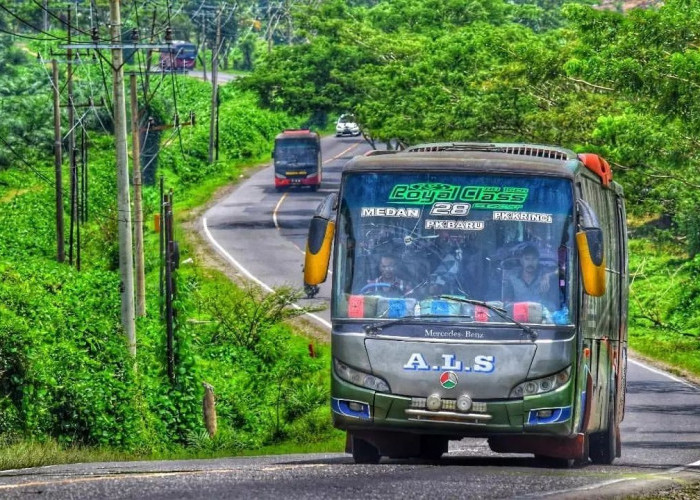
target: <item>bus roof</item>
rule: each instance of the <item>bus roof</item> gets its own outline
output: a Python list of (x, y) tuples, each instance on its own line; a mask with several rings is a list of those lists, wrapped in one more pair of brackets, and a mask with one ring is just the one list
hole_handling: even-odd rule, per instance
[(319, 137), (317, 133), (313, 132), (308, 129), (287, 129), (280, 133), (275, 137), (275, 140), (283, 139), (306, 138), (314, 138), (314, 139)]
[(601, 183), (616, 190), (620, 189), (618, 183), (612, 183), (612, 173), (608, 170), (605, 176), (591, 166), (591, 162), (587, 161), (585, 166), (581, 157), (569, 149), (544, 145), (513, 143), (456, 143), (439, 143), (421, 144), (391, 153), (383, 151), (356, 157), (347, 164), (345, 169), (351, 171), (373, 171), (380, 169), (384, 171), (433, 170), (480, 172), (507, 174), (518, 174), (527, 173), (568, 178), (572, 179), (581, 169), (590, 171), (600, 179)]

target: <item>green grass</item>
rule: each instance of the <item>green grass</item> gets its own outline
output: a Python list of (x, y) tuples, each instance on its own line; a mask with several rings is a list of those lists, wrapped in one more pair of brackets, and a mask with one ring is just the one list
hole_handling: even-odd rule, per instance
[(184, 193), (176, 193), (180, 196), (175, 200), (175, 211), (179, 221), (183, 217), (187, 220), (188, 214), (184, 213), (202, 206), (208, 202), (216, 191), (224, 186), (238, 183), (246, 175), (245, 172), (262, 164), (271, 159), (264, 157), (252, 159), (245, 162), (237, 161), (232, 167), (228, 168), (214, 176), (210, 177), (193, 187), (188, 188)]
[(689, 258), (678, 245), (669, 242), (658, 243), (645, 239), (630, 240), (630, 272), (631, 278), (630, 297), (629, 332), (630, 347), (636, 352), (661, 364), (672, 373), (700, 377), (700, 314), (700, 285), (697, 277), (700, 267), (700, 258)]
[(283, 443), (252, 450), (242, 450), (224, 449), (213, 451), (194, 450), (183, 447), (162, 451), (127, 452), (106, 448), (64, 446), (52, 440), (43, 442), (25, 440), (0, 447), (0, 470), (7, 470), (58, 464), (147, 460), (175, 460), (220, 458), (238, 456), (252, 456), (309, 453), (339, 453), (344, 451), (345, 443), (345, 433), (336, 430), (332, 437), (326, 441), (311, 443)]

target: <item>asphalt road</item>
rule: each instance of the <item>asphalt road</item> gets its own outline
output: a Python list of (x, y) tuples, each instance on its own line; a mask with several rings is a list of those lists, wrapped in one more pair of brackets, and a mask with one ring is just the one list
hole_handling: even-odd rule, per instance
[[(569, 469), (550, 468), (528, 455), (501, 455), (490, 452), (484, 440), (468, 439), (451, 443), (449, 453), (437, 462), (383, 459), (379, 465), (355, 465), (346, 454), (314, 454), (206, 460), (77, 464), (0, 472), (0, 498), (33, 497), (62, 498), (322, 498), (355, 496), (365, 498), (623, 498), (633, 494), (642, 494), (683, 481), (700, 481), (700, 388), (631, 359), (629, 363), (626, 414), (621, 428), (622, 456), (611, 466), (588, 465)], [(262, 169), (204, 214), (199, 227), (216, 250), (242, 274), (268, 288), (284, 284), (300, 286), (304, 243), (309, 220), (320, 199), (336, 188), (343, 163), (369, 148), (361, 139), (323, 139), (325, 166), (324, 186), (317, 193), (301, 190), (276, 193), (271, 168)], [(316, 314), (315, 321), (328, 326), (328, 310)], [(328, 288), (323, 286), (318, 301), (328, 301)]]
[[(202, 70), (191, 70), (187, 72), (189, 76), (211, 82), (212, 77), (211, 72), (211, 68), (207, 68), (206, 76)], [(240, 76), (236, 74), (225, 73), (220, 71), (217, 74), (217, 84), (221, 85), (237, 79)]]

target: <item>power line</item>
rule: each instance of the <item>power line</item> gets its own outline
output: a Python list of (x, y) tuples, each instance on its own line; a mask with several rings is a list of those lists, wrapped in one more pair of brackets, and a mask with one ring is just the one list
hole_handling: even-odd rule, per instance
[(11, 16), (27, 26), (38, 32), (50, 37), (54, 39), (63, 41), (64, 39), (47, 32), (45, 32), (41, 29), (34, 26), (30, 23), (17, 15), (0, 3), (0, 9), (1, 9), (11, 15)]
[(0, 135), (0, 140), (10, 151), (24, 166), (28, 168), (33, 172), (41, 179), (49, 185), (50, 187), (55, 188), (55, 183), (27, 161), (25, 160), (23, 156), (16, 152), (14, 148)]
[[(65, 20), (55, 15), (50, 9), (46, 8), (35, 0), (31, 1), (43, 11), (47, 13), (52, 17), (57, 20), (63, 25), (70, 29), (86, 35), (91, 37), (91, 33), (86, 32), (82, 30), (77, 26), (70, 24)], [(76, 5), (76, 11), (77, 9), (77, 3)]]
[(4, 30), (5, 29), (0, 28), (0, 32), (16, 37), (26, 39), (37, 41), (48, 42), (53, 42), (56, 40), (54, 39), (50, 39), (34, 37), (17, 33), (12, 32)]

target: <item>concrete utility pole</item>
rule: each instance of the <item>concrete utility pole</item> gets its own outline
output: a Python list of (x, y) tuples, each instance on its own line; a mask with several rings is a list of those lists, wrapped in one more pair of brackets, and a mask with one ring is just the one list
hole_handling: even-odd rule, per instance
[(128, 341), (129, 351), (133, 357), (136, 352), (134, 297), (133, 272), (132, 229), (129, 187), (126, 114), (123, 62), (123, 47), (121, 43), (121, 21), (119, 0), (110, 0), (110, 39), (116, 45), (112, 48), (114, 121), (116, 154), (119, 242), (119, 262), (121, 282), (121, 316), (123, 328)]
[(57, 262), (65, 262), (64, 237), (63, 206), (62, 185), (62, 143), (61, 128), (60, 105), (60, 98), (57, 61), (53, 59), (52, 64), (53, 94), (54, 108), (54, 124), (55, 180), (56, 211), (57, 253)]
[(293, 43), (293, 20), (291, 8), (292, 4), (291, 0), (285, 0), (285, 10), (287, 18), (287, 44), (291, 46)]
[(142, 187), (140, 165), (139, 119), (136, 76), (132, 74), (130, 80), (131, 119), (132, 141), (133, 182), (134, 190), (134, 211), (135, 215), (134, 226), (135, 250), (136, 280), (136, 315), (145, 317), (146, 307), (143, 230)]
[(212, 69), (211, 73), (212, 77), (212, 101), (211, 108), (210, 131), (208, 159), (210, 165), (214, 160), (214, 150), (216, 126), (216, 116), (218, 112), (217, 100), (218, 86), (217, 82), (218, 76), (218, 62), (219, 48), (221, 41), (221, 11), (218, 11), (217, 16), (217, 20), (216, 43), (212, 51)]
[[(73, 97), (73, 64), (72, 49), (67, 49), (67, 80), (68, 102), (68, 148), (70, 180), (70, 217), (69, 240), (69, 263), (73, 266), (73, 255), (74, 233), (77, 208), (76, 173), (75, 148), (76, 144), (74, 131), (75, 125), (75, 109)], [(71, 44), (71, 10), (69, 6), (67, 13), (67, 20), (66, 27), (68, 44)]]

